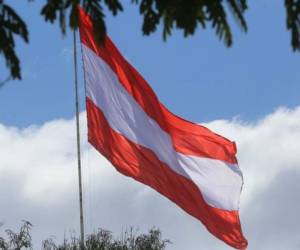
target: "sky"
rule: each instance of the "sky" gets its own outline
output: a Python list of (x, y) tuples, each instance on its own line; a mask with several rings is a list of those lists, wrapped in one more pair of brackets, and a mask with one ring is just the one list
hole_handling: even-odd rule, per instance
[[(232, 48), (227, 49), (211, 30), (198, 30), (195, 36), (185, 39), (180, 31), (175, 31), (167, 42), (163, 42), (160, 30), (147, 38), (141, 34), (141, 18), (136, 7), (125, 4), (125, 11), (116, 17), (107, 14), (106, 22), (109, 34), (124, 55), (139, 71), (154, 89), (161, 101), (174, 113), (192, 121), (204, 124), (215, 131), (237, 142), (239, 163), (244, 175), (245, 183), (241, 198), (240, 214), (244, 232), (249, 241), (249, 249), (295, 250), (300, 248), (298, 214), (300, 202), (297, 196), (300, 190), (300, 118), (299, 95), (300, 91), (299, 54), (291, 51), (290, 36), (285, 27), (284, 1), (263, 0), (255, 3), (251, 2), (246, 17), (249, 29), (246, 35), (233, 23), (234, 44)], [(75, 142), (73, 48), (71, 32), (63, 37), (56, 25), (45, 24), (39, 13), (41, 5), (38, 1), (32, 2), (13, 0), (7, 2), (12, 4), (27, 23), (30, 33), (30, 44), (17, 40), (17, 51), (22, 63), (23, 81), (9, 81), (0, 91), (0, 219), (4, 224), (0, 229), (0, 236), (6, 228), (17, 229), (23, 218), (34, 224), (33, 231), (34, 249), (39, 249), (41, 240), (53, 235), (59, 239), (71, 230), (79, 231), (78, 212), (76, 151)], [(117, 173), (108, 162), (87, 143), (82, 68), (79, 60), (79, 72), (83, 161), (83, 174), (86, 226), (87, 234), (100, 227), (108, 229), (118, 234), (126, 227), (133, 226), (145, 231), (153, 226), (160, 228), (164, 237), (174, 242), (168, 249), (212, 250), (229, 248), (209, 234), (200, 223), (151, 189)], [(8, 73), (1, 56), (0, 61), (0, 79), (5, 79)]]

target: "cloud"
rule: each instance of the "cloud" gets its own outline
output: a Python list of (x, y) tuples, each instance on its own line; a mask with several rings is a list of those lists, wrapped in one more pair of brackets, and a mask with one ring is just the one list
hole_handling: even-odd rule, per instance
[[(0, 125), (0, 189), (1, 205), (0, 221), (5, 223), (0, 229), (0, 235), (5, 228), (17, 228), (23, 219), (31, 221), (34, 225), (33, 233), (35, 249), (39, 249), (41, 240), (53, 235), (60, 239), (73, 228), (78, 232), (78, 196), (75, 133), (75, 120), (60, 120), (49, 121), (42, 126), (33, 126), (23, 129)], [(299, 194), (300, 190), (300, 107), (293, 109), (281, 108), (255, 123), (248, 123), (235, 119), (231, 121), (223, 120), (213, 121), (205, 125), (217, 132), (237, 141), (240, 166), (244, 174), (245, 183), (241, 199), (240, 213), (245, 234), (249, 241), (249, 249), (277, 250), (290, 249), (300, 249), (298, 212), (300, 208)], [(144, 231), (155, 225), (161, 229), (164, 236), (173, 242), (169, 249), (181, 250), (186, 249), (191, 250), (230, 249), (209, 234), (198, 221), (189, 216), (166, 199), (147, 187), (117, 173), (111, 165), (86, 142), (85, 113), (81, 113), (81, 129), (84, 191), (85, 221), (86, 232), (90, 232), (99, 227), (111, 230), (118, 234), (126, 227), (134, 226)]]

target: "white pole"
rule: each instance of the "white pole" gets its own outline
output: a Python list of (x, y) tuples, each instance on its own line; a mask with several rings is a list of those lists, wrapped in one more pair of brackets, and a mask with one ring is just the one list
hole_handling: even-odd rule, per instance
[(79, 114), (79, 105), (78, 90), (78, 86), (77, 65), (77, 60), (76, 39), (76, 32), (74, 29), (73, 34), (73, 38), (74, 58), (74, 64), (75, 84), (75, 96), (76, 116), (76, 125), (77, 145), (77, 154), (78, 170), (79, 196), (80, 216), (80, 235), (81, 233), (80, 242), (80, 246), (81, 250), (84, 250), (84, 226), (83, 209), (82, 188), (82, 181), (81, 166), (81, 162), (80, 141), (80, 135)]

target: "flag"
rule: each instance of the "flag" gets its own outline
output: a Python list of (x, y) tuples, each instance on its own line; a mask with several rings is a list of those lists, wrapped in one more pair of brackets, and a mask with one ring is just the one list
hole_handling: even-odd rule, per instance
[(242, 233), (238, 210), (240, 193), (242, 188), (243, 178), (236, 159), (236, 148), (235, 143), (215, 133), (204, 127), (180, 118), (169, 111), (159, 100), (149, 85), (136, 69), (127, 62), (107, 35), (102, 46), (96, 42), (93, 33), (93, 26), (90, 18), (83, 10), (79, 8), (80, 32), (86, 91), (86, 104), (88, 127), (88, 140), (100, 153), (106, 157), (119, 172), (149, 186), (172, 201), (189, 214), (202, 222), (210, 233), (236, 249), (246, 249), (247, 242)]

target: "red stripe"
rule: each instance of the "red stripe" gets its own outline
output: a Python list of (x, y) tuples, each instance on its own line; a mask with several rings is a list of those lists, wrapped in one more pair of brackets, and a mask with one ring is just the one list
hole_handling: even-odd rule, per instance
[(151, 187), (171, 200), (188, 213), (201, 221), (211, 233), (231, 246), (239, 249), (243, 249), (247, 246), (247, 242), (242, 233), (238, 213), (237, 211), (229, 211), (213, 208), (206, 204), (198, 188), (193, 182), (171, 170), (169, 166), (160, 161), (152, 151), (144, 147), (134, 143), (112, 129), (110, 127), (101, 110), (87, 97), (86, 103), (88, 122), (88, 134), (89, 142), (109, 160), (119, 172)]
[(189, 155), (204, 157), (221, 160), (230, 163), (238, 163), (235, 156), (236, 152), (235, 143), (221, 136), (216, 134), (204, 127), (185, 120), (173, 114), (160, 102), (151, 88), (139, 73), (128, 63), (108, 37), (105, 38), (104, 46), (100, 46), (94, 41), (92, 24), (88, 16), (80, 8), (80, 34), (82, 43), (92, 50), (108, 64), (118, 77), (120, 82), (142, 108), (149, 117), (156, 121), (163, 130), (170, 134), (176, 151)]

